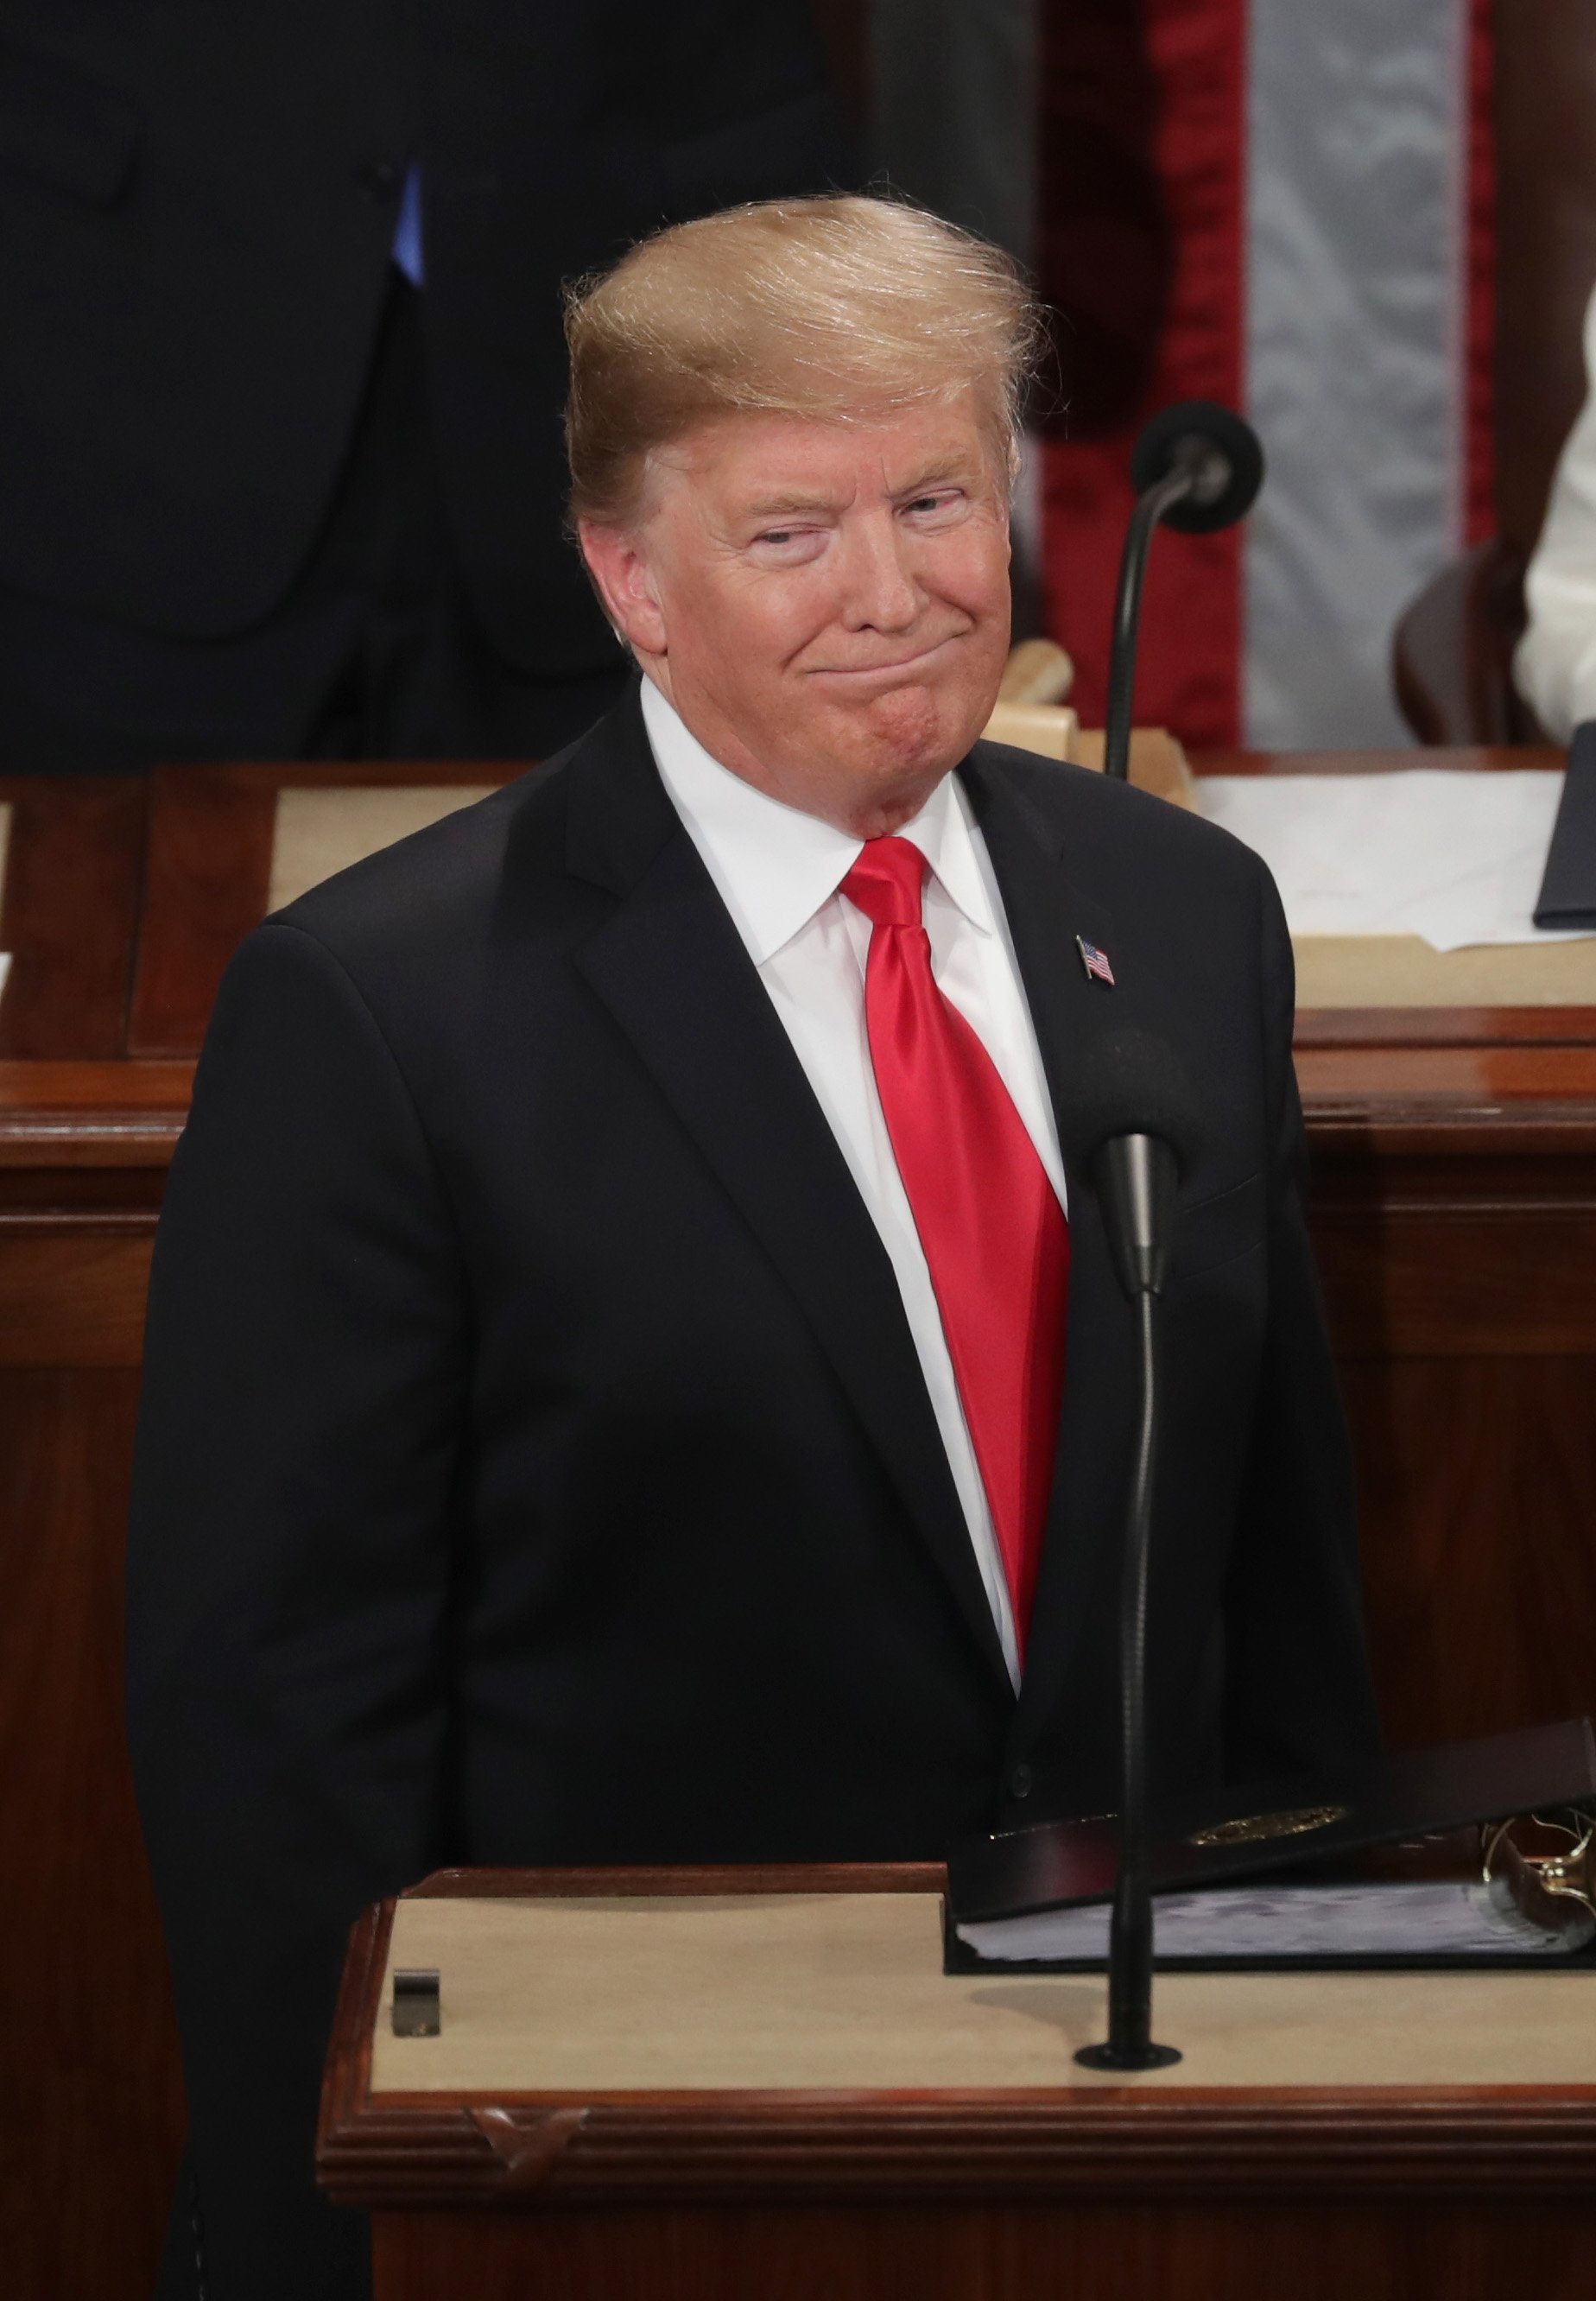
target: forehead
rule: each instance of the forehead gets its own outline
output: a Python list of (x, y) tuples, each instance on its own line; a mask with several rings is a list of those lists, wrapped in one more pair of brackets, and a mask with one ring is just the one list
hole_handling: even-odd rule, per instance
[(656, 477), (673, 492), (687, 491), (730, 506), (817, 500), (844, 502), (881, 494), (895, 495), (933, 477), (990, 476), (991, 456), (972, 394), (966, 392), (871, 420), (842, 420), (763, 412), (729, 414), (698, 426), (654, 458)]

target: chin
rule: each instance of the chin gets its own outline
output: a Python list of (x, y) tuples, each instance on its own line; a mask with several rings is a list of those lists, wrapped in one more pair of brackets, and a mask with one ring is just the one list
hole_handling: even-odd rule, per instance
[(856, 756), (881, 774), (897, 768), (907, 775), (948, 771), (965, 757), (989, 715), (978, 698), (912, 688), (874, 699), (863, 717), (865, 723), (856, 730)]

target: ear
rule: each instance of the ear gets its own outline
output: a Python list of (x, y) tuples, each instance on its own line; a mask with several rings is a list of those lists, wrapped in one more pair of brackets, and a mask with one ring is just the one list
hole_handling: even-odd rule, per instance
[(627, 643), (642, 655), (659, 658), (667, 653), (665, 623), (644, 539), (639, 532), (583, 519), (577, 528), (583, 557), (610, 620)]

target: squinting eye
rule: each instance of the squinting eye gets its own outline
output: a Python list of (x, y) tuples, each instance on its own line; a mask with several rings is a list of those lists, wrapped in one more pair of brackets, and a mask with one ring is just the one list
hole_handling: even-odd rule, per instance
[(750, 539), (749, 549), (768, 553), (781, 565), (806, 564), (824, 548), (823, 531), (808, 527), (793, 527), (759, 531)]

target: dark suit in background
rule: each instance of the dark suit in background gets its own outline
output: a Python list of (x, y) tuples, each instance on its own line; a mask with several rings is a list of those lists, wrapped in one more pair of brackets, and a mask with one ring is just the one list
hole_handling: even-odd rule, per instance
[[(634, 695), (566, 757), (318, 889), (250, 938), (222, 989), (165, 1204), (152, 1285), (130, 1578), (130, 1733), (141, 1803), (172, 1955), (212, 2301), (304, 2301), (355, 2291), (356, 2232), (311, 2196), (317, 2079), (347, 1927), (362, 1906), (439, 1864), (937, 1858), (960, 1832), (1111, 1803), (1116, 1778), (1117, 1549), (1134, 1405), (1134, 1334), (1090, 1193), (1072, 1176), (1068, 1369), (1057, 1472), (1022, 1693), (1012, 1692), (889, 1259), (764, 985), (657, 777)], [(1098, 776), (980, 744), (962, 769), (1000, 884), (1053, 1100), (1067, 1110), (1080, 1048), (1108, 1021), (1165, 1033), (1204, 1087), (1207, 1147), (1188, 1182), (1166, 1309), (1168, 1417), (1153, 1577), (1152, 1753), (1160, 1792), (1338, 1765), (1375, 1736), (1361, 1642), (1349, 1460), (1299, 1199), (1290, 949), (1274, 888), (1253, 854), (1195, 817)], [(1111, 954), (1116, 989), (1085, 979), (1076, 934)]]
[[(559, 286), (661, 224), (744, 199), (823, 188), (849, 164), (804, 0), (137, 0), (113, 7), (0, 0), (0, 757), (7, 769), (137, 767), (158, 757), (351, 753), (533, 757), (572, 737), (619, 687), (623, 667), (560, 525), (565, 479), (559, 421), (565, 381)], [(389, 261), (405, 176), (421, 170), (425, 286), (418, 296)]]

